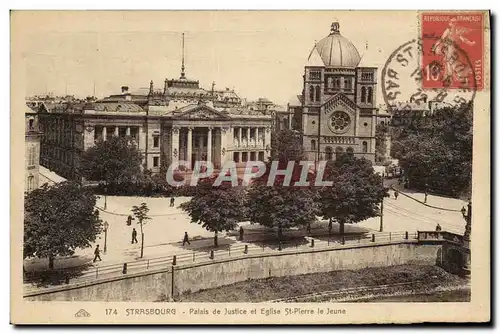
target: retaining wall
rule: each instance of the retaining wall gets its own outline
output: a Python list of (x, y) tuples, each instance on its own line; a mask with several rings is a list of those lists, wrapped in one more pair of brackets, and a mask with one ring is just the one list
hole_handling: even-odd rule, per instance
[(141, 274), (127, 275), (112, 279), (103, 279), (94, 282), (54, 288), (25, 295), (25, 300), (44, 301), (48, 300), (69, 301), (73, 300), (86, 301), (155, 301), (161, 296), (170, 297), (173, 291), (174, 295), (213, 288), (251, 279), (334, 271), (339, 270), (352, 270), (370, 267), (380, 267), (406, 264), (425, 265), (436, 265), (438, 251), (443, 247), (439, 244), (425, 245), (409, 241), (404, 241), (373, 245), (351, 245), (340, 248), (331, 248), (296, 251), (284, 251), (277, 253), (262, 255), (248, 255), (229, 259), (208, 261), (204, 263), (174, 266), (173, 280), (170, 268)]

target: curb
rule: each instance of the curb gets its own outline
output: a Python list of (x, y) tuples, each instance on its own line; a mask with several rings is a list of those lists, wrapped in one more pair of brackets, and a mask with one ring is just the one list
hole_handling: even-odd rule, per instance
[(389, 187), (394, 191), (396, 191), (401, 194), (423, 205), (428, 207), (440, 210), (448, 211), (453, 212), (461, 212), (461, 210), (455, 209), (451, 209), (430, 205), (419, 200), (411, 196), (404, 192), (399, 189), (397, 189), (392, 185)]

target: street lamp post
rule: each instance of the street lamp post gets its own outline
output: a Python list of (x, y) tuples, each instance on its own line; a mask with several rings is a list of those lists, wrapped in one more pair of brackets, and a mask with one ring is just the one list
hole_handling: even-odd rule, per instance
[[(383, 219), (384, 201), (384, 197), (382, 197), (380, 212), (380, 223), (379, 232), (383, 232)], [(382, 186), (385, 191), (384, 180), (384, 173), (382, 173)]]
[(104, 210), (108, 209), (107, 208), (107, 186), (105, 186), (104, 189), (104, 201), (105, 199), (104, 206)]
[(461, 211), (466, 221), (465, 232), (463, 238), (463, 244), (467, 249), (468, 253), (465, 254), (465, 257), (462, 270), (465, 277), (470, 277), (471, 269), (471, 256), (470, 252), (471, 230), (472, 208), (471, 200), (469, 200), (467, 210), (463, 207)]
[(107, 251), (107, 233), (109, 225), (107, 221), (105, 221), (103, 226), (104, 226), (105, 239), (104, 242), (104, 249), (103, 251), (105, 255)]

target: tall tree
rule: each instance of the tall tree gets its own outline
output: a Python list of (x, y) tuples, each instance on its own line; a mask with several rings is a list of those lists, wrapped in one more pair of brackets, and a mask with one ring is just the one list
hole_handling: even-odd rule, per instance
[(426, 186), (432, 191), (448, 195), (470, 197), (472, 166), (472, 104), (465, 104), (453, 108), (449, 107), (436, 110), (430, 115), (414, 118), (410, 124), (406, 124), (398, 129), (398, 135), (395, 139), (397, 145), (395, 151), (396, 157), (400, 159), (400, 163), (410, 181), (410, 187), (421, 190), (425, 190)]
[(229, 231), (236, 228), (237, 224), (246, 216), (245, 197), (244, 187), (238, 186), (233, 187), (230, 182), (223, 182), (219, 185), (214, 185), (215, 178), (205, 178), (198, 181), (197, 191), (190, 201), (181, 204), (180, 208), (184, 210), (191, 218), (191, 223), (196, 223), (201, 225), (209, 231), (214, 232), (214, 246), (218, 248), (218, 233), (224, 231)]
[(271, 156), (272, 160), (277, 161), (301, 161), (304, 157), (304, 152), (301, 140), (301, 136), (297, 131), (285, 129), (273, 134), (272, 139), (272, 143)]
[(253, 182), (248, 191), (248, 201), (249, 215), (252, 223), (257, 223), (263, 226), (275, 229), (277, 233), (278, 240), (282, 240), (283, 230), (293, 227), (304, 227), (315, 221), (317, 216), (320, 212), (318, 193), (314, 187), (314, 176), (309, 173), (307, 180), (312, 185), (308, 186), (296, 186), (295, 184), (300, 178), (303, 166), (295, 163), (293, 171), (289, 185), (285, 184), (285, 176), (277, 176), (272, 184), (269, 184), (270, 170), (269, 164), (265, 174)]
[(79, 173), (89, 181), (98, 181), (103, 182), (106, 186), (109, 185), (115, 186), (121, 184), (133, 183), (143, 179), (143, 174), (141, 171), (141, 165), (143, 158), (142, 154), (135, 145), (130, 142), (129, 138), (124, 138), (113, 136), (106, 141), (101, 140), (97, 142), (95, 146), (89, 148), (83, 153), (79, 169)]
[(144, 237), (143, 226), (146, 222), (146, 220), (152, 219), (147, 215), (149, 211), (149, 209), (146, 203), (141, 203), (140, 206), (133, 206), (132, 210), (131, 210), (138, 222), (136, 222), (140, 225), (141, 235), (141, 252), (140, 257), (142, 258), (143, 256), (144, 244)]
[(24, 242), (24, 258), (35, 256), (39, 258), (49, 258), (49, 269), (54, 268), (54, 257), (59, 256), (68, 256), (73, 255), (76, 249), (90, 247), (102, 229), (102, 226), (98, 211), (94, 209), (96, 198), (90, 191), (73, 182), (65, 182), (50, 186), (45, 184), (27, 195), (25, 199)]
[(379, 214), (379, 206), (383, 198), (388, 196), (388, 190), (384, 188), (382, 177), (374, 172), (371, 162), (363, 158), (360, 159), (348, 154), (344, 154), (334, 161), (327, 165), (325, 172), (325, 180), (333, 181), (333, 186), (321, 187), (320, 192), (321, 197), (321, 207), (324, 218), (330, 220), (330, 227), (332, 219), (338, 222), (340, 226), (340, 234), (344, 234), (345, 224), (357, 223)]

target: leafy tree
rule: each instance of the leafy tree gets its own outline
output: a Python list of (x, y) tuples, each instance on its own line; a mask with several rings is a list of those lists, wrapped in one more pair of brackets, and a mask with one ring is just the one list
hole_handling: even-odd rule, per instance
[(323, 187), (319, 190), (321, 198), (321, 204), (322, 213), (325, 219), (329, 219), (330, 223), (329, 227), (331, 232), (331, 223), (333, 219), (338, 222), (340, 226), (340, 234), (344, 234), (345, 224), (357, 223), (379, 214), (379, 205), (384, 197), (388, 197), (388, 192), (383, 185), (383, 180), (381, 176), (375, 173), (371, 164), (366, 158), (357, 158), (351, 155), (343, 154), (336, 160), (328, 164), (325, 173), (325, 180), (333, 181), (333, 185)]
[(239, 222), (246, 216), (245, 197), (244, 187), (238, 186), (233, 187), (230, 182), (223, 182), (217, 186), (214, 185), (215, 178), (205, 178), (198, 181), (197, 191), (190, 201), (181, 204), (180, 208), (187, 212), (191, 219), (191, 223), (195, 223), (200, 224), (209, 231), (214, 232), (214, 246), (218, 248), (218, 233), (224, 231), (229, 231), (235, 228)]
[(98, 141), (95, 146), (89, 148), (83, 153), (79, 170), (80, 175), (90, 181), (98, 181), (103, 182), (107, 186), (109, 185), (116, 186), (121, 184), (134, 183), (143, 179), (143, 174), (141, 171), (141, 164), (143, 159), (143, 155), (138, 149), (136, 145), (131, 144), (129, 139), (114, 136), (105, 141)]
[(285, 129), (273, 134), (272, 141), (272, 145), (271, 156), (272, 160), (277, 161), (300, 161), (305, 157), (304, 152), (301, 140), (301, 136), (297, 131)]
[(399, 128), (395, 140), (395, 148), (394, 152), (404, 170), (410, 182), (410, 187), (421, 190), (425, 190), (426, 184), (431, 191), (448, 195), (470, 197), (472, 166), (472, 104), (465, 104), (454, 108), (449, 107), (436, 110), (433, 114), (413, 119), (410, 123)]
[[(296, 163), (294, 167), (291, 179), (289, 186), (284, 184), (285, 178), (282, 176), (277, 176), (273, 184), (268, 185), (270, 166), (267, 166), (267, 170), (264, 175), (253, 182), (248, 192), (248, 206), (251, 223), (257, 223), (263, 226), (275, 229), (277, 232), (278, 241), (282, 239), (283, 229), (300, 226), (304, 227), (315, 221), (320, 211), (318, 194), (314, 187), (314, 176), (310, 174), (307, 179), (312, 186), (294, 186), (295, 182), (299, 181), (301, 173), (303, 167)], [(279, 169), (284, 169), (282, 165)]]
[(136, 222), (140, 225), (141, 235), (141, 253), (140, 257), (142, 258), (143, 256), (144, 244), (144, 239), (143, 226), (145, 223), (145, 221), (151, 219), (147, 214), (148, 214), (149, 210), (146, 203), (141, 203), (140, 206), (133, 206), (132, 211), (138, 222)]
[(24, 258), (30, 257), (49, 258), (49, 268), (53, 269), (55, 256), (68, 256), (73, 255), (76, 249), (90, 247), (102, 229), (102, 226), (98, 211), (94, 209), (96, 198), (90, 191), (73, 182), (64, 182), (52, 186), (44, 185), (28, 194), (25, 199), (24, 242)]

